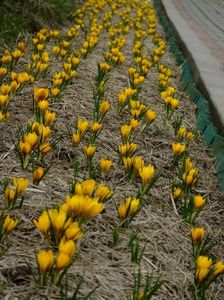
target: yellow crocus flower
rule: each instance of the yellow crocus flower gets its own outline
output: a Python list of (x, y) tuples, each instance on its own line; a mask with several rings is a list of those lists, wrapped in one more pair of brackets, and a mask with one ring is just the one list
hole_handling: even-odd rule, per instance
[(97, 134), (102, 128), (102, 124), (98, 123), (99, 122), (94, 122), (91, 127), (90, 129), (93, 134)]
[(198, 269), (201, 269), (206, 268), (210, 268), (212, 264), (212, 259), (206, 256), (200, 256), (197, 258), (196, 265)]
[(150, 109), (149, 108), (146, 112), (145, 116), (147, 121), (147, 122), (152, 123), (150, 122), (154, 121), (157, 116), (156, 112)]
[(198, 227), (194, 228), (191, 228), (191, 234), (192, 240), (195, 245), (198, 245), (203, 239), (205, 234), (205, 230), (204, 227)]
[(20, 86), (20, 84), (15, 80), (14, 79), (11, 83), (11, 93), (13, 94), (17, 91)]
[(205, 279), (209, 272), (209, 269), (207, 268), (200, 268), (202, 269), (198, 269), (196, 275), (198, 281), (201, 282)]
[(52, 225), (53, 227), (56, 231), (57, 232), (61, 232), (66, 222), (67, 217), (66, 213), (62, 212), (58, 212), (54, 219), (50, 220), (52, 221)]
[(99, 66), (100, 70), (109, 71), (110, 69), (110, 65), (105, 62), (103, 62), (99, 64)]
[(137, 156), (133, 158), (133, 169), (135, 176), (139, 175), (139, 171), (144, 167), (144, 160), (141, 158), (143, 157)]
[(30, 75), (26, 72), (22, 73), (19, 73), (17, 76), (17, 82), (21, 84), (23, 84), (28, 81), (29, 81), (30, 77)]
[(127, 219), (128, 218), (134, 214), (135, 214), (140, 204), (139, 199), (134, 198), (133, 200), (130, 196), (129, 198), (127, 198), (125, 202), (118, 207), (118, 214), (120, 219), (123, 220)]
[(78, 240), (84, 236), (82, 235), (84, 235), (79, 226), (78, 222), (74, 222), (66, 229), (65, 234), (65, 236), (67, 240), (74, 240), (74, 241)]
[(49, 89), (47, 88), (41, 88), (37, 87), (35, 88), (34, 89), (34, 100), (37, 102), (48, 99), (49, 95)]
[(104, 209), (104, 205), (101, 203), (100, 203), (95, 199), (93, 199), (87, 196), (77, 195), (76, 195), (71, 198), (67, 198), (66, 202), (68, 203), (70, 210), (72, 210), (73, 215), (75, 216), (82, 217), (86, 219), (89, 219), (95, 216), (100, 213)]
[(155, 169), (153, 165), (149, 164), (148, 166), (144, 166), (139, 172), (139, 174), (142, 180), (142, 185), (145, 186), (151, 181), (154, 175), (155, 171)]
[(49, 125), (53, 123), (56, 117), (56, 113), (54, 112), (46, 111), (45, 113), (45, 117), (46, 125)]
[(95, 196), (98, 200), (99, 202), (103, 202), (109, 199), (112, 195), (112, 193), (108, 187), (103, 185), (104, 184), (99, 184), (96, 190)]
[(180, 127), (177, 133), (178, 139), (181, 139), (185, 137), (187, 132), (186, 128), (184, 127)]
[(38, 107), (42, 112), (47, 110), (49, 105), (49, 104), (47, 100), (43, 100), (38, 102)]
[(205, 204), (206, 202), (204, 198), (200, 195), (195, 195), (194, 198), (193, 204), (193, 208), (196, 210), (202, 208)]
[(213, 267), (213, 271), (211, 275), (211, 278), (212, 280), (216, 277), (223, 273), (224, 273), (224, 263), (220, 261), (216, 263), (215, 263)]
[(0, 67), (0, 77), (4, 77), (7, 73), (7, 68), (3, 67)]
[(35, 148), (35, 147), (38, 143), (38, 137), (36, 133), (34, 132), (30, 133), (27, 133), (29, 134), (23, 136), (23, 138), (24, 142), (30, 144), (32, 149)]
[(96, 184), (95, 180), (91, 179), (90, 179), (83, 181), (81, 184), (82, 194), (83, 196), (87, 196), (92, 197), (96, 186)]
[(206, 256), (199, 256), (196, 261), (196, 277), (198, 281), (198, 282), (202, 282), (207, 276), (210, 270), (212, 263), (212, 259), (211, 259)]
[(80, 133), (74, 133), (72, 136), (72, 140), (75, 146), (77, 146), (80, 142), (81, 141), (81, 137)]
[(13, 177), (13, 184), (16, 190), (16, 196), (18, 197), (21, 193), (25, 192), (26, 189), (29, 183), (29, 180), (24, 178), (20, 178), (16, 179), (17, 178)]
[(30, 143), (20, 141), (19, 144), (20, 151), (24, 154), (22, 155), (27, 155), (31, 153), (32, 151), (32, 147)]
[(126, 171), (130, 171), (132, 167), (132, 164), (133, 162), (131, 157), (123, 157), (123, 161), (124, 167)]
[(50, 221), (48, 212), (47, 211), (43, 211), (41, 215), (39, 216), (38, 220), (33, 220), (33, 222), (34, 224), (41, 233), (46, 236), (48, 235), (48, 231), (49, 231), (51, 225), (51, 221)]
[(56, 261), (56, 265), (57, 269), (59, 272), (69, 266), (69, 265), (71, 261), (71, 257), (68, 255), (64, 253), (60, 252), (59, 251)]
[(58, 46), (53, 46), (52, 49), (53, 54), (56, 56), (58, 56), (60, 52), (60, 47)]
[(183, 152), (185, 151), (186, 147), (186, 145), (184, 144), (176, 143), (172, 143), (172, 150), (174, 154), (174, 155), (178, 156), (179, 155)]
[(123, 141), (127, 141), (132, 131), (132, 127), (129, 125), (125, 125), (121, 126), (121, 133)]
[(133, 127), (132, 128), (132, 130), (136, 128), (139, 124), (139, 121), (136, 119), (132, 118), (130, 121), (129, 126)]
[(176, 108), (179, 106), (180, 100), (175, 98), (172, 98), (170, 103), (172, 110), (178, 109)]
[(42, 178), (44, 174), (44, 168), (42, 167), (38, 167), (33, 171), (32, 175), (33, 181), (34, 184), (38, 184)]
[(72, 68), (72, 64), (70, 63), (65, 63), (64, 62), (63, 67), (66, 73), (69, 73), (70, 72)]
[(99, 115), (101, 119), (103, 118), (110, 108), (111, 105), (110, 104), (107, 100), (103, 100), (100, 105), (99, 110)]
[(71, 240), (64, 241), (66, 240), (62, 239), (59, 244), (58, 251), (59, 249), (59, 253), (63, 253), (68, 255), (70, 257), (74, 256), (75, 252), (75, 245), (74, 241), (70, 239)]
[(182, 189), (179, 187), (174, 187), (173, 191), (172, 192), (172, 193), (174, 200), (178, 199), (182, 193)]
[(40, 273), (45, 273), (50, 272), (53, 266), (54, 262), (54, 258), (53, 251), (49, 249), (50, 250), (41, 250), (37, 253), (36, 258)]
[(23, 54), (19, 49), (17, 49), (12, 52), (12, 56), (16, 62)]
[(2, 107), (7, 106), (7, 105), (9, 101), (9, 95), (0, 95), (0, 107)]
[(2, 84), (0, 87), (0, 91), (2, 95), (8, 95), (11, 89), (11, 86), (7, 84)]
[(13, 231), (13, 229), (17, 226), (18, 222), (17, 218), (15, 221), (14, 219), (9, 216), (11, 215), (7, 215), (3, 223), (3, 229), (6, 234), (8, 234)]
[(189, 131), (186, 133), (186, 141), (189, 142), (193, 139), (194, 135), (193, 132)]
[(123, 106), (127, 98), (127, 96), (123, 93), (122, 93), (118, 95), (118, 101), (120, 106)]
[(95, 154), (96, 150), (96, 146), (88, 145), (90, 146), (85, 146), (84, 149), (84, 151), (88, 159), (90, 160), (92, 159), (94, 154)]
[[(51, 89), (51, 94), (53, 97), (57, 97), (59, 95), (60, 91), (60, 89), (56, 87)], [(54, 85), (59, 86), (60, 86), (62, 82), (62, 80), (60, 79), (55, 80), (54, 78), (54, 80), (57, 84)]]
[(52, 149), (51, 144), (49, 143), (44, 143), (40, 145), (39, 149), (41, 153), (45, 154), (49, 153)]
[(71, 61), (74, 66), (76, 66), (80, 63), (80, 59), (79, 58), (74, 56), (75, 57), (72, 57)]
[(100, 166), (101, 170), (105, 173), (109, 171), (112, 165), (112, 160), (105, 159), (101, 158), (103, 159), (100, 159)]
[(38, 132), (41, 138), (41, 142), (45, 142), (50, 136), (52, 131), (50, 127), (49, 126), (45, 126), (41, 124), (38, 127)]
[(9, 204), (10, 203), (11, 203), (15, 200), (16, 196), (16, 191), (13, 189), (9, 187), (8, 186), (5, 190), (5, 197)]
[(87, 130), (89, 126), (89, 122), (85, 120), (79, 119), (78, 118), (77, 127), (78, 133), (82, 136), (84, 135)]

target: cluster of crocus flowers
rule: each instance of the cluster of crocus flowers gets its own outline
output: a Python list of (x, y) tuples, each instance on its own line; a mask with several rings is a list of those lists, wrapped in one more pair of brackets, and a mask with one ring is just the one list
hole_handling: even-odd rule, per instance
[(131, 88), (138, 90), (136, 91), (139, 92), (140, 90), (140, 85), (144, 82), (145, 78), (145, 77), (137, 72), (136, 68), (132, 67), (128, 69), (129, 77), (129, 81)]
[(121, 112), (124, 107), (128, 104), (130, 103), (128, 102), (134, 98), (136, 94), (136, 90), (131, 88), (127, 88), (122, 91), (122, 92), (118, 94), (118, 112)]
[(106, 62), (113, 67), (115, 67), (121, 64), (125, 61), (125, 56), (123, 52), (122, 53), (122, 48), (123, 48), (126, 42), (126, 38), (122, 35), (124, 33), (118, 28), (116, 28), (116, 23), (115, 26), (109, 30), (109, 32), (111, 40), (109, 43), (109, 47), (110, 47), (109, 51), (106, 52), (105, 57)]
[(185, 170), (187, 171), (183, 173), (182, 178), (183, 186), (183, 190), (187, 191), (192, 189), (191, 188), (194, 186), (197, 180), (198, 170), (194, 168), (189, 169), (191, 170)]
[(32, 75), (35, 79), (36, 80), (41, 77), (45, 78), (47, 76), (50, 64), (50, 55), (48, 51), (44, 51), (40, 53), (36, 53), (32, 54), (31, 58), (31, 62), (27, 65), (27, 69), (26, 67), (27, 72), (32, 73)]
[(17, 44), (17, 48), (11, 51), (11, 53), (7, 48), (4, 52), (0, 59), (3, 66), (4, 66), (11, 71), (13, 70), (15, 66), (18, 62), (21, 57), (25, 54), (26, 50), (26, 46), (24, 42), (23, 41), (19, 41)]
[(125, 60), (125, 56), (121, 50), (118, 47), (114, 48), (114, 47), (110, 49), (110, 51), (105, 54), (105, 56), (106, 62), (114, 67), (119, 65), (123, 63)]
[[(35, 117), (37, 122), (41, 123), (46, 124), (46, 123), (45, 117), (47, 113), (48, 124), (49, 122), (50, 124), (49, 119), (52, 117), (48, 115), (50, 112), (48, 110), (49, 104), (48, 100), (49, 94), (49, 89), (47, 88), (37, 87), (35, 88), (34, 89), (33, 95), (34, 101), (34, 111)], [(53, 119), (52, 121), (54, 121), (55, 116)]]
[(209, 287), (210, 287), (211, 283), (217, 279), (220, 275), (224, 273), (224, 263), (221, 261), (214, 263), (212, 259), (208, 256), (204, 255), (201, 255), (197, 257), (195, 265), (195, 284), (193, 287), (193, 292), (194, 296), (199, 297), (201, 298), (199, 299), (205, 299), (206, 292)]
[(74, 194), (67, 196), (66, 201), (61, 205), (57, 208), (47, 210), (43, 211), (37, 220), (34, 220), (34, 224), (43, 235), (54, 244), (58, 245), (63, 240), (71, 240), (75, 241), (80, 239), (83, 235), (82, 231), (80, 226), (87, 221), (103, 211), (104, 207), (103, 201), (104, 202), (111, 198), (112, 194), (111, 190), (106, 186), (102, 184), (97, 184), (94, 179), (90, 179), (74, 185)]
[(165, 88), (161, 93), (161, 98), (163, 99), (164, 103), (164, 107), (166, 112), (166, 116), (167, 120), (170, 120), (175, 110), (179, 107), (180, 101), (179, 99), (174, 97), (176, 92), (176, 89), (171, 85)]
[(188, 143), (193, 139), (194, 135), (192, 131), (188, 131), (185, 127), (180, 127), (177, 132), (177, 140), (181, 142), (182, 141), (186, 141), (184, 142)]
[[(183, 154), (184, 157), (183, 161), (182, 159), (182, 164), (180, 164), (178, 165), (179, 171), (179, 181), (181, 182), (179, 186), (184, 194), (192, 190), (192, 188), (196, 183), (197, 181), (198, 169), (195, 168), (195, 166), (190, 157), (186, 157), (184, 154), (185, 154), (185, 152), (184, 150), (181, 154), (180, 152), (180, 158), (181, 158)], [(178, 155), (176, 161), (179, 162)], [(177, 148), (178, 151), (178, 147), (181, 149), (181, 146), (178, 146)], [(174, 163), (175, 161), (175, 156), (174, 158)]]
[(43, 124), (36, 122), (34, 122), (28, 125), (27, 129), (28, 133), (24, 134), (22, 134), (22, 136), (19, 141), (17, 146), (17, 150), (19, 154), (23, 170), (24, 169), (26, 169), (33, 158), (36, 157), (37, 161), (40, 161), (45, 154), (49, 153), (52, 149), (52, 144), (47, 140), (50, 138), (52, 130), (49, 126), (44, 126)]
[(110, 199), (112, 195), (112, 193), (110, 189), (106, 186), (102, 184), (97, 184), (95, 180), (91, 179), (87, 179), (89, 180), (86, 180), (81, 183), (76, 183), (74, 187), (74, 194), (76, 195), (83, 196), (87, 196), (92, 198), (100, 202), (104, 202)]
[(55, 245), (58, 245), (62, 239), (67, 240), (73, 240), (75, 241), (79, 239), (83, 236), (83, 234), (80, 229), (78, 223), (74, 221), (68, 216), (67, 216), (66, 212), (59, 208), (60, 209), (51, 209), (43, 211), (42, 213), (37, 220), (34, 220), (34, 224), (43, 235)]
[(15, 208), (17, 200), (20, 199), (20, 203), (17, 205), (20, 206), (20, 208), (23, 202), (23, 195), (22, 195), (26, 190), (28, 186), (29, 182), (29, 180), (22, 177), (19, 178), (13, 177), (12, 184), (9, 184), (8, 180), (5, 184), (4, 193), (5, 198), (5, 202), (4, 203), (6, 208), (10, 209)]
[(124, 157), (122, 161), (125, 169), (125, 171), (129, 178), (133, 178), (133, 176), (137, 177), (138, 176), (140, 171), (144, 166), (144, 161), (142, 157), (140, 156), (133, 156), (131, 157)]
[(134, 155), (137, 150), (138, 146), (136, 143), (128, 143), (120, 145), (118, 149), (119, 151), (120, 158), (123, 159), (125, 157), (130, 157)]
[(118, 215), (120, 220), (125, 223), (130, 223), (131, 219), (135, 216), (139, 208), (140, 204), (140, 203), (139, 199), (128, 197), (123, 204), (120, 204), (117, 209), (118, 211)]
[(7, 110), (8, 105), (10, 100), (11, 94), (11, 86), (6, 84), (2, 84), (0, 87), (0, 122), (6, 118), (7, 120), (10, 116)]
[[(162, 57), (165, 53), (165, 48), (166, 42), (160, 37), (158, 37), (157, 42), (157, 46), (154, 50), (154, 52), (152, 56), (152, 61), (154, 64), (158, 64)], [(154, 36), (154, 41), (156, 41), (156, 36)]]
[(36, 254), (36, 260), (38, 268), (39, 276), (39, 281), (41, 286), (44, 286), (50, 282), (57, 286), (60, 282), (60, 281), (64, 274), (63, 270), (64, 272), (71, 265), (75, 252), (76, 249), (75, 244), (73, 240), (64, 241), (62, 240), (59, 245), (57, 254), (55, 259), (55, 257), (54, 253), (51, 249), (47, 249), (41, 250)]
[(132, 117), (138, 120), (141, 120), (142, 118), (145, 114), (147, 110), (147, 106), (145, 104), (138, 100), (131, 99), (129, 103), (130, 105), (130, 112)]
[(158, 68), (159, 74), (159, 78), (161, 89), (162, 91), (167, 86), (171, 79), (172, 72), (170, 68), (165, 66), (164, 64), (159, 64)]
[[(33, 80), (32, 76), (25, 72), (21, 73), (11, 72), (10, 77), (8, 84), (4, 83), (0, 86), (0, 111), (1, 115), (0, 120), (6, 119), (6, 120), (10, 118), (10, 114), (8, 111), (8, 106), (10, 102), (13, 98), (16, 93), (23, 88), (25, 84), (29, 82), (33, 82)], [(3, 66), (1, 69), (4, 70)]]
[(88, 121), (83, 119), (79, 118), (77, 122), (76, 128), (76, 132), (74, 133), (71, 132), (71, 136), (73, 144), (76, 146), (78, 146), (81, 140), (85, 135), (90, 125)]

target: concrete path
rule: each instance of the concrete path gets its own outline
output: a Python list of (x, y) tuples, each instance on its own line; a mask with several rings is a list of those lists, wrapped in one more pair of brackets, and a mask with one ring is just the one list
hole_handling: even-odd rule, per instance
[(169, 19), (176, 29), (177, 35), (182, 43), (188, 58), (193, 68), (194, 75), (196, 82), (202, 90), (206, 97), (210, 99), (214, 122), (224, 136), (224, 0), (160, 0)]

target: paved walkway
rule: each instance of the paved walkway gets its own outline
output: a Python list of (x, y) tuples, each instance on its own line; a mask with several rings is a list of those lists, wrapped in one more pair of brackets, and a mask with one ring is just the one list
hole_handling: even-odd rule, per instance
[(196, 82), (203, 87), (206, 96), (210, 98), (214, 112), (214, 121), (224, 135), (224, 0), (161, 0), (168, 17), (176, 29), (178, 35), (186, 48), (189, 60), (192, 64)]

